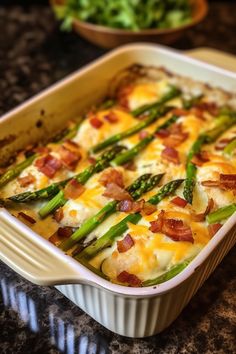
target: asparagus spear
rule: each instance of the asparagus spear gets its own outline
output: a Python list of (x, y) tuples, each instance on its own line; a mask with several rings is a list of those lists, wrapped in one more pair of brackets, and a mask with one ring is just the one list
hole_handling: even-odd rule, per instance
[(228, 218), (236, 212), (236, 203), (234, 203), (227, 206), (220, 208), (217, 210), (207, 215), (206, 219), (209, 224), (212, 224), (217, 223)]
[[(139, 143), (129, 150), (127, 154), (117, 154), (117, 158), (112, 159), (112, 162), (109, 163), (113, 166), (116, 166), (121, 165), (130, 160), (133, 158), (155, 138), (155, 134), (160, 130), (162, 129), (166, 129), (172, 124), (177, 121), (179, 117), (175, 116), (173, 116), (155, 130), (154, 134), (152, 134), (144, 139)], [(45, 217), (54, 210), (60, 206), (65, 204), (66, 201), (63, 197), (63, 192), (60, 192), (39, 211), (39, 214), (41, 217)]]
[(114, 158), (116, 154), (124, 150), (124, 146), (116, 146), (106, 151), (96, 160), (95, 164), (89, 166), (82, 172), (72, 177), (56, 183), (54, 183), (45, 188), (32, 192), (26, 192), (15, 195), (7, 198), (15, 202), (20, 203), (38, 200), (41, 199), (46, 199), (54, 196), (59, 193), (61, 188), (63, 188), (73, 177), (82, 184), (85, 184), (88, 179), (94, 174), (103, 170), (109, 165), (109, 161)]
[(163, 129), (166, 129), (178, 120), (179, 116), (173, 116), (170, 118), (156, 129), (153, 134), (148, 135), (147, 137), (142, 140), (132, 148), (131, 149), (120, 154), (111, 161), (111, 166), (116, 166), (121, 165), (129, 161), (135, 157), (141, 151), (151, 143), (155, 138), (155, 134), (159, 131)]
[(15, 178), (26, 168), (31, 165), (34, 160), (37, 156), (37, 154), (33, 154), (20, 163), (14, 166), (9, 169), (1, 176), (0, 177), (0, 187), (2, 187), (4, 186)]
[(161, 106), (168, 101), (180, 95), (181, 93), (181, 92), (178, 88), (174, 86), (170, 86), (170, 90), (161, 98), (155, 102), (151, 104), (146, 104), (132, 111), (131, 114), (136, 117), (144, 113), (153, 109), (160, 108), (160, 106)]
[[(136, 224), (141, 220), (142, 216), (140, 213), (134, 213), (128, 215), (122, 220), (117, 224), (113, 226), (102, 236), (95, 241), (90, 245), (83, 250), (80, 254), (75, 257), (78, 260), (85, 258), (87, 260), (91, 259), (96, 255), (102, 250), (106, 248), (111, 246), (116, 238), (120, 236), (126, 231), (128, 230), (128, 222)], [(183, 180), (182, 179), (178, 179), (170, 182), (161, 187), (159, 191), (147, 201), (155, 206), (162, 200), (166, 197), (174, 193), (178, 187), (182, 184)]]
[(225, 147), (223, 152), (228, 155), (232, 155), (233, 151), (236, 150), (236, 138), (234, 139), (225, 146), (227, 147)]
[[(99, 212), (87, 220), (81, 225), (79, 229), (74, 232), (71, 237), (60, 244), (60, 248), (66, 251), (72, 247), (79, 241), (85, 237), (90, 233), (98, 226), (108, 217), (115, 212), (117, 207), (118, 201), (114, 200), (105, 205)], [(131, 184), (127, 189), (127, 190), (135, 201), (144, 193), (150, 190), (156, 186), (159, 182), (163, 176), (163, 174), (159, 174), (155, 176), (151, 176), (150, 174), (144, 174)]]
[(157, 109), (152, 109), (152, 110), (149, 115), (146, 119), (139, 122), (139, 123), (132, 127), (120, 133), (118, 133), (110, 137), (104, 141), (100, 143), (99, 143), (92, 148), (91, 147), (91, 152), (96, 153), (111, 145), (115, 144), (115, 143), (124, 139), (140, 131), (154, 122), (159, 118), (166, 114), (173, 107), (164, 106), (164, 107)]
[(153, 286), (159, 284), (160, 284), (171, 279), (177, 275), (185, 269), (189, 264), (192, 260), (193, 258), (189, 259), (188, 259), (178, 264), (171, 267), (168, 271), (157, 277), (153, 279), (149, 279), (143, 282), (142, 281), (142, 286), (146, 287), (149, 286)]
[(196, 182), (196, 177), (197, 169), (195, 165), (191, 161), (194, 155), (200, 152), (201, 148), (205, 144), (213, 143), (218, 137), (233, 125), (236, 124), (236, 115), (223, 115), (217, 119), (216, 126), (212, 129), (200, 135), (193, 145), (187, 157), (186, 172), (187, 177), (185, 183), (183, 195), (188, 203), (192, 204), (193, 194), (193, 190), (195, 186)]

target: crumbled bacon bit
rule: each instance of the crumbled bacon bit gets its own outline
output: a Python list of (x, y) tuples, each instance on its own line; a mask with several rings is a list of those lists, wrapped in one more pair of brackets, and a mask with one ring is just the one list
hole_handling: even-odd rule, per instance
[(139, 135), (139, 139), (141, 140), (147, 137), (149, 134), (147, 131), (143, 130), (144, 131), (140, 131)]
[(142, 214), (146, 215), (150, 215), (156, 211), (157, 210), (157, 206), (152, 204), (148, 202), (145, 202), (142, 212)]
[(124, 187), (124, 185), (123, 176), (121, 172), (113, 168), (108, 168), (110, 169), (105, 170), (102, 174), (99, 179), (99, 181), (102, 185), (106, 186), (110, 183), (113, 183), (117, 185), (122, 188)]
[(21, 187), (25, 187), (35, 182), (35, 178), (30, 172), (29, 174), (23, 177), (19, 177), (18, 180), (19, 183)]
[(57, 231), (58, 236), (64, 238), (68, 238), (72, 235), (73, 231), (73, 228), (69, 227), (59, 227)]
[(74, 170), (76, 167), (78, 163), (81, 158), (81, 154), (78, 148), (78, 146), (75, 148), (71, 143), (67, 142), (68, 143), (65, 143), (61, 146), (60, 147), (58, 151), (60, 155), (61, 159), (61, 160), (66, 167), (71, 170)]
[(118, 206), (118, 210), (124, 212), (129, 212), (131, 211), (135, 213), (139, 212), (143, 209), (145, 204), (145, 200), (143, 199), (142, 199), (138, 201), (125, 200), (121, 201)]
[(133, 202), (130, 200), (124, 200), (122, 201), (118, 204), (118, 205), (117, 209), (122, 212), (130, 212), (132, 209)]
[(92, 117), (94, 118), (90, 118), (90, 120), (89, 120), (92, 127), (96, 129), (100, 129), (100, 128), (103, 124), (103, 122), (99, 119), (96, 117)]
[(117, 280), (122, 283), (125, 283), (132, 287), (140, 287), (142, 283), (141, 281), (136, 275), (128, 273), (127, 271), (123, 271), (117, 276)]
[(18, 217), (21, 217), (27, 221), (32, 224), (35, 224), (36, 222), (36, 220), (35, 220), (30, 216), (26, 214), (23, 212), (19, 212), (18, 215)]
[(123, 253), (129, 250), (130, 248), (134, 246), (134, 241), (132, 237), (128, 234), (120, 241), (117, 241), (117, 249), (119, 253)]
[(173, 148), (181, 144), (182, 143), (188, 138), (189, 134), (189, 133), (183, 131), (182, 124), (180, 123), (176, 123), (169, 128), (169, 132), (170, 134), (166, 137), (164, 137), (164, 139), (163, 144), (168, 147), (173, 147)]
[(192, 107), (190, 110), (191, 113), (197, 118), (201, 120), (204, 120), (205, 122), (206, 119), (204, 115), (204, 110), (198, 107)]
[(236, 189), (236, 174), (220, 174), (220, 185), (223, 189), (232, 190)]
[(219, 150), (223, 150), (229, 143), (235, 139), (235, 137), (234, 137), (230, 139), (228, 137), (228, 139), (226, 138), (219, 140), (215, 146), (215, 149), (221, 151)]
[(195, 103), (194, 108), (196, 108), (204, 112), (205, 111), (209, 112), (211, 115), (216, 116), (219, 114), (219, 108), (215, 102), (200, 102), (196, 104)]
[(70, 227), (60, 227), (54, 234), (49, 237), (49, 241), (55, 245), (59, 244), (59, 243), (66, 238), (68, 238), (72, 235), (73, 231), (74, 230)]
[(214, 224), (212, 224), (208, 225), (208, 230), (210, 237), (213, 237), (218, 231), (222, 226), (222, 224), (218, 223)]
[(211, 197), (208, 201), (208, 203), (206, 208), (204, 212), (202, 213), (197, 214), (193, 213), (192, 212), (192, 217), (194, 221), (200, 222), (204, 221), (206, 217), (211, 211), (214, 207), (215, 205), (214, 201)]
[(199, 154), (194, 155), (191, 161), (191, 162), (197, 166), (201, 167), (205, 162), (209, 162), (210, 161), (209, 154), (207, 151), (202, 151), (198, 153)]
[(186, 208), (185, 207), (188, 203), (186, 200), (178, 196), (177, 196), (171, 200), (171, 204), (172, 203), (182, 208)]
[(183, 220), (177, 219), (171, 219), (165, 218), (165, 211), (164, 213), (163, 209), (159, 215), (157, 220), (150, 223), (151, 225), (149, 229), (153, 232), (160, 232), (166, 235), (175, 241), (184, 241), (194, 243), (194, 241), (191, 228), (188, 225), (184, 224)]
[(201, 184), (206, 187), (219, 187), (220, 183), (219, 185), (219, 181), (207, 180), (203, 181), (202, 180)]
[(123, 165), (124, 169), (131, 171), (135, 171), (136, 169), (135, 163), (132, 161), (129, 162)]
[(159, 130), (154, 134), (158, 137), (163, 138), (164, 138), (168, 137), (170, 134), (169, 130), (165, 129), (161, 129)]
[(188, 110), (181, 108), (175, 108), (172, 110), (172, 114), (178, 116), (185, 116), (189, 114), (190, 112)]
[(236, 190), (236, 174), (220, 174), (220, 179), (215, 181), (209, 180), (203, 181), (200, 183), (204, 186), (209, 187), (216, 187), (227, 190)]
[(114, 199), (118, 201), (127, 200), (132, 200), (132, 198), (130, 194), (124, 189), (118, 186), (117, 184), (113, 183), (109, 183), (106, 185), (106, 189), (104, 193), (103, 192), (103, 196), (108, 197)]
[(64, 217), (63, 208), (61, 207), (57, 209), (54, 214), (54, 219), (58, 222), (60, 222), (63, 218)]
[(110, 123), (113, 124), (118, 122), (119, 121), (118, 117), (115, 113), (114, 111), (109, 111), (109, 113), (105, 115), (104, 114), (104, 119)]
[(52, 178), (53, 178), (56, 172), (60, 169), (62, 165), (61, 161), (56, 158), (50, 154), (36, 160), (35, 162), (35, 166), (37, 167), (40, 172), (44, 173), (47, 177)]
[(72, 179), (72, 180), (68, 182), (64, 190), (64, 194), (66, 199), (76, 199), (85, 191), (85, 187), (81, 184), (75, 179)]
[(161, 157), (165, 160), (169, 162), (172, 162), (174, 164), (179, 164), (180, 162), (178, 151), (171, 147), (166, 147), (166, 149), (165, 147), (163, 151), (162, 149)]

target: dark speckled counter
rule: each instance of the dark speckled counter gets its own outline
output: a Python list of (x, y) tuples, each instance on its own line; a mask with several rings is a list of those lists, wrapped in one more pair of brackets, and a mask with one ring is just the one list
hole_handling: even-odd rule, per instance
[[(116, 335), (102, 327), (53, 288), (33, 285), (16, 274), (5, 265), (0, 262), (0, 353), (16, 354), (41, 353), (39, 354), (56, 353), (80, 354), (111, 353), (143, 354), (150, 353), (166, 354), (193, 353), (214, 353), (231, 354), (236, 353), (236, 297), (236, 280), (235, 276), (236, 260), (236, 250), (233, 249), (173, 324), (161, 334), (145, 339), (130, 339)], [(96, 58), (105, 52), (72, 34), (60, 33), (49, 7), (44, 5), (4, 6), (0, 2), (0, 113), (2, 114), (76, 69)], [(236, 2), (211, 2), (209, 15), (204, 22), (189, 32), (178, 42), (174, 46), (179, 49), (190, 49), (202, 46), (206, 46), (236, 54), (236, 43), (235, 39), (236, 27)]]

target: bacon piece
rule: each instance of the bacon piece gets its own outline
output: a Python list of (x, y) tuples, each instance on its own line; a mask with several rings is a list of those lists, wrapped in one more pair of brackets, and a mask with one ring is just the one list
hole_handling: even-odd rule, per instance
[(220, 174), (220, 186), (224, 189), (228, 190), (232, 190), (236, 189), (236, 174)]
[(191, 228), (182, 221), (183, 220), (177, 219), (171, 219), (165, 218), (165, 213), (163, 210), (158, 216), (157, 220), (150, 223), (151, 225), (149, 229), (153, 232), (161, 232), (171, 238), (172, 240), (177, 241), (184, 241), (194, 243), (194, 241)]
[(130, 200), (124, 200), (122, 201), (118, 204), (118, 205), (117, 209), (122, 212), (130, 212), (132, 209), (133, 202)]
[(118, 122), (119, 121), (118, 116), (114, 113), (116, 112), (110, 111), (108, 114), (104, 115), (104, 119), (110, 123), (113, 124)]
[(220, 181), (206, 180), (204, 181), (202, 181), (201, 184), (206, 187), (219, 187), (220, 185)]
[(184, 241), (194, 243), (194, 241), (191, 228), (187, 225), (184, 224), (182, 220), (176, 219), (164, 219), (163, 227), (162, 228), (162, 232), (173, 240), (176, 241)]
[(59, 227), (57, 231), (52, 235), (50, 236), (49, 241), (55, 245), (56, 245), (66, 238), (68, 238), (72, 235), (73, 231), (73, 228), (69, 227)]
[(172, 110), (172, 114), (178, 116), (185, 116), (189, 114), (190, 112), (188, 110), (181, 108), (175, 108)]
[(137, 201), (125, 200), (121, 201), (118, 206), (118, 210), (124, 212), (129, 212), (131, 211), (135, 213), (139, 212), (143, 209), (145, 204), (145, 200), (143, 199), (139, 200), (141, 201)]
[(200, 183), (204, 186), (211, 187), (216, 187), (227, 190), (236, 190), (236, 174), (220, 174), (220, 179), (216, 181), (206, 180), (207, 181), (203, 181)]
[(100, 129), (100, 128), (103, 124), (103, 122), (99, 119), (96, 117), (92, 117), (94, 118), (90, 118), (90, 120), (89, 120), (92, 127), (96, 129)]
[(62, 165), (61, 161), (56, 158), (50, 154), (36, 160), (35, 162), (35, 166), (37, 167), (39, 171), (46, 175), (47, 177), (52, 178), (53, 178), (56, 172), (60, 169)]
[(64, 238), (68, 238), (72, 235), (73, 231), (73, 228), (69, 227), (59, 227), (57, 231), (58, 236)]
[(202, 151), (198, 153), (199, 154), (194, 155), (191, 161), (191, 162), (197, 166), (201, 167), (205, 162), (209, 162), (210, 161), (209, 154), (207, 151)]
[(111, 168), (103, 172), (99, 179), (99, 181), (102, 185), (106, 186), (110, 183), (113, 183), (122, 188), (124, 187), (123, 176), (121, 172), (113, 168)]
[(23, 177), (19, 177), (18, 180), (19, 183), (21, 187), (25, 187), (35, 182), (35, 178), (30, 172), (29, 174)]
[(219, 140), (215, 146), (215, 149), (221, 151), (219, 150), (223, 150), (229, 143), (235, 139), (235, 137), (234, 137), (230, 139), (228, 137), (228, 139), (226, 138)]
[(63, 208), (61, 207), (59, 208), (55, 211), (54, 216), (53, 216), (56, 221), (59, 222), (63, 219), (64, 215), (63, 210)]
[(147, 131), (143, 130), (144, 131), (140, 131), (139, 135), (139, 139), (141, 140), (147, 137), (149, 134)]
[(27, 221), (32, 224), (35, 224), (36, 222), (36, 220), (35, 220), (30, 216), (26, 214), (23, 212), (19, 212), (18, 215), (18, 217), (21, 217)]
[(209, 112), (211, 115), (216, 116), (219, 114), (219, 108), (215, 102), (200, 102), (196, 104), (195, 103), (194, 108), (196, 108), (204, 112), (205, 111)]
[(178, 151), (171, 147), (166, 147), (163, 151), (162, 149), (161, 157), (165, 160), (169, 162), (172, 162), (174, 164), (179, 164), (180, 162)]
[(215, 204), (213, 199), (211, 197), (208, 201), (207, 207), (206, 208), (204, 212), (202, 213), (197, 214), (193, 213), (192, 212), (192, 217), (194, 221), (200, 222), (204, 221), (206, 217), (211, 211), (214, 207)]
[(123, 253), (129, 250), (130, 248), (134, 246), (134, 241), (132, 237), (128, 234), (120, 241), (117, 241), (117, 249), (119, 253)]
[(122, 166), (127, 170), (131, 171), (135, 171), (136, 169), (135, 163), (132, 161), (131, 161), (127, 163)]
[(64, 193), (66, 199), (76, 199), (85, 191), (85, 187), (81, 184), (75, 179), (71, 179), (67, 184), (65, 188)]
[(128, 273), (127, 271), (123, 271), (117, 276), (117, 280), (122, 283), (125, 283), (132, 287), (140, 287), (142, 283), (141, 281), (136, 275)]
[(109, 183), (106, 185), (106, 189), (104, 193), (103, 192), (103, 196), (108, 197), (114, 199), (118, 201), (128, 200), (132, 200), (132, 198), (128, 192), (114, 183)]
[(174, 198), (171, 200), (171, 204), (172, 203), (180, 207), (185, 208), (185, 207), (188, 203), (186, 200), (178, 196)]
[(218, 231), (222, 226), (222, 224), (218, 223), (214, 223), (216, 224), (212, 224), (208, 225), (208, 230), (210, 237), (213, 237)]
[(148, 202), (145, 202), (142, 212), (145, 215), (150, 215), (156, 211), (157, 210), (157, 206), (152, 204)]
[(181, 122), (177, 124), (175, 124), (169, 128), (170, 135), (165, 138), (164, 139), (163, 144), (168, 147), (175, 147), (179, 145), (185, 141), (188, 138), (189, 134), (189, 133), (183, 131)]
[(59, 152), (61, 159), (63, 163), (68, 169), (73, 170), (76, 168), (77, 164), (81, 158), (81, 154), (79, 150), (79, 146), (75, 143), (71, 141), (67, 140), (62, 146), (61, 145), (58, 152)]
[(164, 221), (164, 217), (165, 213), (162, 209), (158, 216), (157, 220), (153, 221), (150, 222), (150, 225), (149, 230), (154, 233), (159, 232), (161, 232), (163, 225)]
[(156, 136), (161, 138), (165, 138), (169, 136), (170, 134), (169, 130), (165, 129), (160, 129), (159, 131), (155, 133)]
[(192, 107), (190, 110), (191, 113), (199, 119), (206, 121), (204, 120), (206, 120), (204, 114), (204, 110), (202, 108), (198, 107)]

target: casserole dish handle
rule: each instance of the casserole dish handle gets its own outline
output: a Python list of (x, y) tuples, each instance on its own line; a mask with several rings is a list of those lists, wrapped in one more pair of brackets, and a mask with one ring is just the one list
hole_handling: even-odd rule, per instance
[(40, 285), (54, 285), (76, 283), (82, 283), (89, 282), (79, 272), (76, 268), (75, 261), (44, 239), (31, 230), (31, 229), (18, 220), (4, 209), (0, 209), (0, 259), (25, 278), (34, 283)]

